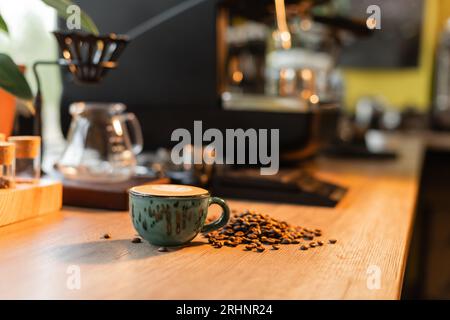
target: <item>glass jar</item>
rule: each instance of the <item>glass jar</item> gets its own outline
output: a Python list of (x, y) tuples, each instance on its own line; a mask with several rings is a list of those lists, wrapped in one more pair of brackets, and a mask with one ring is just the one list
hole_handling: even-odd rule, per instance
[(15, 183), (14, 184), (15, 166), (15, 145), (11, 143), (0, 142), (0, 189), (6, 189), (13, 188)]
[(35, 183), (39, 181), (40, 177), (41, 168), (40, 159), (40, 154), (41, 138), (38, 136), (14, 136), (8, 138), (8, 141), (15, 144), (15, 155), (16, 159), (15, 164), (15, 181), (18, 183)]

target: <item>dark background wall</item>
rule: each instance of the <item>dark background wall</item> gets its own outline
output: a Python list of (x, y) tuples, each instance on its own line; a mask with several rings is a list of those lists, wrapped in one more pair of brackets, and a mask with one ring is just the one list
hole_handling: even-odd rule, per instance
[[(130, 42), (119, 62), (119, 68), (109, 74), (101, 84), (92, 86), (75, 86), (70, 81), (66, 82), (65, 101), (80, 100), (122, 101), (131, 107), (145, 108), (183, 106), (209, 107), (216, 103), (215, 14), (216, 0), (207, 0), (150, 31)], [(150, 1), (134, 0), (123, 1), (119, 0), (77, 0), (81, 8), (90, 14), (102, 33), (125, 33), (139, 24), (185, 0)]]
[[(372, 33), (371, 37), (365, 37), (358, 39), (351, 44), (343, 48), (340, 63), (342, 66), (366, 68), (406, 68), (417, 67), (419, 62), (420, 42), (424, 8), (424, 0), (349, 0), (349, 5), (347, 10), (342, 14), (358, 19), (365, 19), (369, 16), (366, 12), (369, 5), (378, 5), (381, 10), (381, 30)], [(383, 54), (379, 54), (382, 49)]]

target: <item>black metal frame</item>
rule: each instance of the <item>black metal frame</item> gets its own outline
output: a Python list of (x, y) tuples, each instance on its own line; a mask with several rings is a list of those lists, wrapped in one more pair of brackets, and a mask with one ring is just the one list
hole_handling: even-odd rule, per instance
[(35, 135), (42, 136), (42, 104), (41, 85), (41, 81), (38, 72), (38, 67), (42, 65), (58, 65), (60, 66), (67, 65), (66, 61), (62, 59), (52, 61), (38, 61), (34, 63), (32, 68), (36, 81), (37, 87), (37, 91), (34, 104), (35, 108), (35, 115), (33, 125), (33, 134)]

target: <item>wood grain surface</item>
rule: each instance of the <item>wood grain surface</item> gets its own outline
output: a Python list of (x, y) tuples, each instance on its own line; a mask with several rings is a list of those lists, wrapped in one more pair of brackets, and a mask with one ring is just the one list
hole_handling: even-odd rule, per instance
[(43, 179), (37, 184), (16, 184), (16, 187), (11, 189), (0, 189), (0, 227), (16, 222), (50, 213), (59, 212), (62, 206), (62, 183)]
[[(349, 192), (336, 209), (237, 201), (229, 201), (232, 210), (254, 209), (293, 224), (323, 229), (323, 240), (335, 238), (338, 243), (303, 251), (299, 250), (299, 245), (282, 246), (280, 251), (246, 252), (241, 247), (214, 249), (200, 236), (189, 246), (163, 253), (146, 243), (130, 243), (135, 233), (127, 213), (65, 208), (61, 215), (51, 215), (0, 228), (0, 298), (77, 299), (380, 299), (399, 299), (413, 222), (423, 151), (421, 140), (404, 136), (389, 141), (399, 152), (399, 159), (383, 161), (319, 159), (309, 166), (320, 177), (349, 187)], [(380, 288), (367, 285), (373, 270), (379, 270)], [(79, 270), (80, 277), (79, 290), (70, 286)], [(101, 239), (104, 233), (109, 233), (112, 239)]]

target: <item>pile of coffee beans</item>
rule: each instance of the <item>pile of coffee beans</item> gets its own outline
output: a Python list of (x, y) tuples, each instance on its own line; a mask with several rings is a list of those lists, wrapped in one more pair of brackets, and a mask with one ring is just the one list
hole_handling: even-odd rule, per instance
[[(246, 251), (264, 252), (268, 248), (275, 250), (279, 250), (281, 245), (300, 245), (300, 250), (306, 250), (324, 245), (324, 241), (313, 241), (317, 237), (321, 237), (323, 232), (319, 229), (311, 229), (298, 226), (292, 226), (285, 222), (274, 219), (269, 216), (246, 210), (239, 214), (234, 214), (227, 225), (218, 230), (208, 233), (204, 235), (210, 244), (215, 248), (220, 248), (224, 246), (235, 247), (239, 245), (243, 245)], [(331, 239), (328, 243), (334, 244), (337, 240)]]

